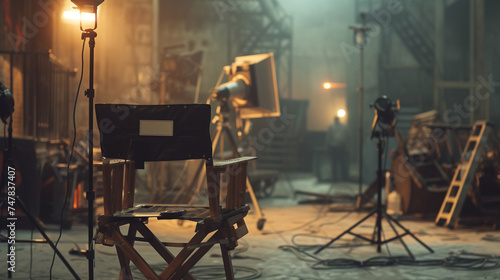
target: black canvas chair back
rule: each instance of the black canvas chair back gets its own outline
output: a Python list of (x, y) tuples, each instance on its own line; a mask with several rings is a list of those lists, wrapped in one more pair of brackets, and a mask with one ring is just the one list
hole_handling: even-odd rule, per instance
[(175, 160), (204, 159), (211, 162), (212, 156), (212, 148), (209, 127), (210, 129), (211, 114), (210, 105), (200, 104), (178, 105), (138, 105), (116, 104), (97, 104), (95, 108), (100, 136), (102, 155), (107, 158), (134, 160), (137, 168), (143, 168), (144, 162), (149, 161), (164, 161)]

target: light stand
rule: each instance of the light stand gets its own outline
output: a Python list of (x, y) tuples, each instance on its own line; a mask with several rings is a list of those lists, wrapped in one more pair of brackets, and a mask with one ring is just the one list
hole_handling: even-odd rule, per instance
[[(366, 27), (365, 18), (366, 17), (365, 13), (359, 13), (362, 21), (362, 26), (350, 26), (349, 29), (354, 31), (354, 44), (359, 46), (360, 52), (360, 60), (359, 69), (360, 73), (359, 78), (359, 86), (357, 90), (359, 94), (359, 144), (359, 151), (358, 182), (359, 186), (358, 195), (360, 198), (362, 194), (363, 176), (362, 172), (363, 160), (363, 107), (364, 85), (364, 59), (363, 61), (364, 46), (366, 43), (366, 36), (368, 31), (370, 31), (370, 28)], [(360, 208), (359, 204), (357, 208)]]
[[(72, 1), (80, 11), (80, 28), (82, 32), (82, 40), (89, 38), (90, 57), (89, 78), (89, 87), (85, 92), (86, 97), (87, 95), (89, 101), (88, 106), (89, 121), (88, 146), (88, 189), (86, 193), (86, 198), (88, 202), (88, 249), (86, 253), (86, 256), (88, 260), (88, 267), (89, 279), (94, 280), (94, 268), (95, 252), (93, 246), (94, 220), (94, 208), (95, 192), (93, 186), (93, 126), (94, 104), (94, 98), (95, 94), (93, 82), (94, 82), (94, 58), (95, 38), (98, 34), (94, 31), (97, 27), (97, 7), (105, 0), (72, 0)], [(85, 29), (83, 27), (82, 13), (86, 12), (94, 14), (94, 27)]]
[(88, 202), (88, 249), (86, 253), (87, 259), (88, 259), (89, 279), (94, 279), (94, 266), (95, 252), (93, 246), (94, 220), (94, 208), (95, 192), (93, 188), (93, 128), (94, 100), (95, 92), (93, 87), (94, 67), (94, 57), (95, 37), (98, 35), (92, 30), (87, 30), (82, 33), (82, 39), (89, 38), (90, 58), (89, 83), (89, 89), (85, 90), (85, 94), (88, 98), (89, 127), (88, 140), (88, 157), (89, 161), (88, 170), (88, 189), (86, 193), (86, 198)]
[[(317, 254), (332, 244), (346, 234), (350, 234), (363, 240), (370, 242), (370, 245), (377, 245), (377, 252), (381, 252), (381, 245), (399, 239), (401, 243), (411, 258), (415, 260), (415, 258), (402, 238), (407, 235), (409, 235), (432, 253), (434, 252), (431, 248), (426, 245), (395, 219), (388, 215), (385, 208), (382, 204), (381, 194), (384, 182), (382, 164), (383, 147), (384, 137), (393, 136), (393, 131), (396, 121), (394, 117), (394, 112), (391, 108), (392, 104), (388, 98), (384, 96), (375, 101), (374, 107), (376, 108), (374, 121), (372, 127), (372, 138), (377, 138), (378, 162), (377, 176), (378, 188), (377, 206), (373, 211), (342, 233), (331, 240), (326, 244), (315, 251), (315, 254)], [(376, 222), (373, 233), (372, 238), (368, 238), (359, 234), (352, 232), (353, 229), (375, 214), (376, 214)], [(384, 217), (396, 235), (389, 239), (383, 240), (381, 235), (382, 231), (382, 220)], [(395, 225), (405, 232), (400, 235), (395, 226)], [(385, 128), (381, 123), (389, 125)], [(378, 125), (381, 130), (376, 130)]]

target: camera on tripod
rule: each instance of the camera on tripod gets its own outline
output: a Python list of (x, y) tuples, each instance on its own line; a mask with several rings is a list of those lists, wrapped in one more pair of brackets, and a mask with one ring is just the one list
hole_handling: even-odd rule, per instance
[[(395, 103), (390, 99), (384, 95), (377, 98), (374, 102), (370, 107), (375, 109), (375, 114), (371, 130), (372, 133), (371, 138), (382, 136), (382, 137), (387, 136), (394, 136), (394, 130), (397, 122), (396, 115), (400, 109), (400, 103), (397, 99)], [(376, 130), (378, 124), (380, 131)]]

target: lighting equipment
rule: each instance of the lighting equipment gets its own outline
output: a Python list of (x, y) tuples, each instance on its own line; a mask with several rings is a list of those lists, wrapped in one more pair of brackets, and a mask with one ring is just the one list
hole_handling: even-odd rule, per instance
[(357, 89), (359, 96), (359, 159), (359, 163), (358, 167), (359, 173), (358, 177), (359, 189), (358, 196), (362, 196), (363, 175), (362, 171), (363, 161), (363, 103), (364, 81), (364, 65), (363, 60), (364, 46), (366, 45), (366, 41), (367, 33), (371, 30), (366, 25), (366, 13), (360, 13), (360, 17), (362, 22), (362, 26), (349, 26), (349, 30), (353, 30), (354, 34), (354, 44), (358, 46), (360, 50), (359, 79), (359, 85)]
[(375, 100), (374, 104), (369, 106), (375, 109), (375, 116), (372, 125), (372, 138), (375, 137), (374, 132), (376, 132), (375, 126), (378, 124), (379, 126), (385, 125), (385, 128), (382, 129), (382, 131), (386, 132), (386, 136), (394, 136), (394, 129), (396, 125), (397, 120), (395, 114), (399, 111), (400, 107), (399, 99), (395, 104), (386, 96), (384, 95)]
[[(387, 96), (383, 96), (376, 99), (373, 106), (375, 109), (374, 124), (372, 127), (372, 138), (377, 136), (378, 164), (377, 176), (378, 188), (377, 206), (373, 211), (342, 233), (317, 250), (316, 249), (315, 255), (332, 244), (346, 234), (350, 234), (354, 236), (369, 242), (372, 245), (377, 245), (377, 252), (381, 252), (381, 245), (395, 240), (399, 240), (411, 258), (416, 259), (402, 238), (407, 235), (409, 235), (432, 253), (434, 252), (431, 248), (426, 245), (395, 219), (388, 215), (385, 208), (382, 204), (382, 200), (381, 191), (384, 184), (384, 172), (382, 168), (382, 159), (384, 144), (384, 138), (391, 135), (389, 129), (393, 130), (396, 123), (395, 113), (399, 110), (399, 101), (395, 105)], [(353, 229), (375, 214), (376, 214), (376, 222), (373, 233), (372, 238), (368, 238), (359, 234), (351, 232)], [(382, 218), (385, 217), (387, 222), (396, 235), (391, 238), (382, 240)], [(403, 230), (403, 234), (398, 233), (396, 226)]]
[[(77, 9), (79, 9), (80, 13), (80, 27), (81, 31), (85, 31), (98, 29), (97, 28), (97, 7), (105, 1), (103, 0), (71, 0), (76, 6), (77, 4)], [(84, 14), (93, 14), (94, 16), (93, 27), (88, 28), (84, 28), (84, 19), (86, 22), (89, 18), (89, 16), (85, 16)]]
[(243, 119), (261, 118), (268, 117), (276, 117), (280, 115), (279, 99), (277, 87), (275, 66), (273, 53), (261, 54), (237, 57), (232, 65), (224, 67), (224, 71), (230, 81), (221, 85), (213, 93), (212, 99), (218, 100), (231, 99), (234, 107), (239, 113), (239, 117)]
[[(97, 27), (97, 7), (105, 0), (71, 0), (77, 7), (80, 11), (81, 18), (80, 23), (80, 28), (82, 31), (82, 40), (89, 38), (90, 57), (89, 78), (89, 88), (85, 91), (85, 95), (88, 97), (89, 103), (88, 111), (89, 113), (88, 154), (88, 189), (86, 193), (86, 198), (88, 202), (88, 248), (87, 253), (88, 265), (89, 279), (94, 279), (94, 266), (95, 252), (93, 247), (94, 211), (94, 205), (95, 193), (93, 187), (93, 126), (94, 104), (94, 97), (95, 93), (93, 85), (94, 79), (94, 56), (95, 38), (98, 34), (94, 31)], [(84, 29), (82, 23), (82, 14), (85, 12), (95, 13), (95, 19), (93, 27), (87, 28)]]

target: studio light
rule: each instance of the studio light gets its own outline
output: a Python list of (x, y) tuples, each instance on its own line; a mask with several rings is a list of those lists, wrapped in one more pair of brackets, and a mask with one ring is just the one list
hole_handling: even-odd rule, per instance
[(275, 68), (273, 52), (265, 54), (261, 54), (237, 57), (232, 65), (224, 67), (224, 71), (227, 76), (229, 81), (217, 87), (212, 96), (212, 100), (231, 100), (234, 107), (238, 110), (240, 118), (245, 119), (271, 117), (276, 117), (280, 116), (280, 111)]
[(395, 115), (399, 109), (399, 100), (395, 103), (392, 102), (388, 97), (384, 95), (376, 99), (373, 105), (377, 118), (378, 121), (384, 124), (390, 125), (394, 125), (395, 117)]
[[(93, 183), (93, 171), (94, 167), (93, 154), (93, 134), (94, 98), (95, 94), (94, 85), (94, 57), (95, 39), (98, 34), (94, 31), (97, 27), (97, 7), (105, 0), (71, 0), (77, 7), (80, 11), (80, 30), (83, 31), (81, 38), (85, 41), (88, 37), (89, 41), (90, 54), (89, 77), (89, 87), (85, 92), (89, 102), (88, 111), (88, 125), (89, 129), (88, 138), (91, 141), (88, 141), (88, 188), (86, 192), (86, 198), (88, 202), (88, 249), (86, 253), (88, 261), (89, 280), (94, 280), (94, 267), (95, 253), (93, 245), (94, 217), (94, 209), (95, 193)], [(83, 17), (84, 13), (89, 13), (94, 14), (94, 19), (93, 23), (87, 27), (83, 25)]]
[[(97, 28), (97, 7), (105, 0), (71, 0), (77, 7), (80, 12), (80, 27), (81, 31), (85, 31), (94, 30)], [(75, 16), (70, 12), (66, 12), (62, 15), (67, 18), (71, 18)]]

